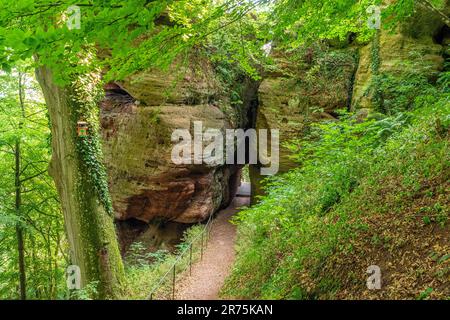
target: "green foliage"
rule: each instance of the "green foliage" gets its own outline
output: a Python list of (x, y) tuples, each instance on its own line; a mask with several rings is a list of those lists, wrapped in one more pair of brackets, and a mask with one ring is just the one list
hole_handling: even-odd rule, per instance
[[(406, 26), (409, 32), (413, 31), (419, 34), (424, 30), (416, 30), (412, 24), (417, 23), (417, 17), (412, 16), (420, 10), (419, 20), (423, 16), (433, 16), (434, 24), (437, 19), (442, 17), (440, 15), (436, 15), (437, 12), (441, 12), (442, 16), (446, 16), (445, 9), (447, 5), (447, 0), (403, 0), (401, 1), (395, 1), (389, 6), (386, 9), (383, 13), (383, 17), (385, 22), (386, 28), (391, 29), (395, 28), (399, 22), (404, 22), (405, 20), (408, 24)], [(447, 19), (447, 25), (448, 23), (448, 17)]]
[(251, 179), (250, 181), (250, 177), (249, 166), (247, 165), (242, 168), (241, 177), (241, 181), (245, 182), (250, 183)]
[(176, 261), (176, 271), (177, 277), (181, 274), (186, 271), (189, 266), (189, 256), (190, 258), (189, 246), (192, 245), (192, 262), (196, 262), (200, 259), (201, 241), (201, 235), (205, 230), (203, 225), (199, 224), (186, 230), (183, 236), (182, 241), (177, 247), (175, 251), (170, 253), (164, 250), (154, 252), (150, 252), (139, 243), (134, 243), (125, 261), (126, 281), (121, 298), (126, 299), (147, 299), (152, 290), (157, 289), (153, 298), (171, 299), (172, 273), (172, 267)]
[(282, 0), (275, 3), (273, 22), (273, 28), (277, 36), (290, 47), (297, 47), (307, 42), (313, 42), (319, 39), (337, 39), (346, 40), (350, 32), (358, 35), (360, 41), (367, 41), (373, 35), (374, 31), (369, 29), (366, 22), (369, 20), (370, 14), (366, 11), (369, 6), (380, 4), (380, 1), (365, 0), (356, 2), (351, 0), (331, 1), (312, 0), (306, 1)]
[(408, 78), (400, 77), (396, 77), (392, 75), (383, 74), (378, 76), (376, 82), (379, 89), (379, 104), (380, 111), (390, 114), (394, 114), (401, 111), (410, 110), (414, 103), (415, 98), (420, 95), (428, 92), (432, 92), (433, 88), (425, 77), (418, 75), (410, 74)]
[(108, 181), (105, 167), (101, 160), (102, 158), (101, 147), (98, 133), (94, 133), (87, 137), (79, 137), (77, 143), (77, 149), (82, 161), (83, 172), (86, 172), (96, 191), (99, 199), (108, 214), (112, 215), (113, 211), (112, 204), (109, 192)]
[(142, 267), (148, 266), (150, 262), (158, 264), (164, 261), (167, 257), (166, 256), (170, 253), (166, 250), (159, 250), (155, 252), (149, 252), (141, 242), (134, 242), (127, 251), (126, 262), (129, 266)]
[(444, 70), (440, 75), (438, 80), (437, 83), (442, 89), (444, 92), (449, 93), (450, 93), (450, 59), (447, 59), (444, 66), (445, 69)]
[[(70, 17), (66, 11), (70, 6), (80, 4), (75, 0), (66, 0), (57, 2), (44, 0), (38, 2), (23, 0), (14, 2), (2, 0), (0, 6), (0, 64), (4, 70), (10, 69), (19, 60), (39, 56), (39, 64), (51, 67), (60, 83), (69, 81), (73, 75), (88, 73), (98, 67), (108, 70), (105, 79), (122, 79), (135, 72), (154, 67), (168, 67), (175, 58), (185, 53), (194, 46), (203, 43), (209, 35), (239, 20), (253, 8), (264, 1), (250, 1), (230, 0), (214, 4), (210, 1), (197, 0), (193, 1), (147, 1), (143, 0), (94, 2), (80, 6), (81, 12), (80, 29), (69, 29), (67, 23)], [(85, 48), (95, 46), (96, 54), (89, 65), (81, 65), (77, 62), (85, 55)], [(218, 22), (224, 16), (226, 21)]]
[[(222, 293), (225, 297), (260, 299), (302, 299), (331, 298), (342, 289), (339, 276), (322, 271), (328, 260), (338, 253), (353, 252), (349, 240), (355, 239), (368, 228), (359, 218), (378, 215), (382, 212), (399, 212), (408, 208), (411, 195), (415, 193), (426, 180), (437, 179), (448, 172), (449, 156), (448, 131), (438, 129), (435, 121), (448, 123), (450, 107), (448, 94), (436, 91), (432, 94), (415, 98), (414, 111), (398, 114), (378, 120), (370, 118), (363, 122), (356, 121), (351, 114), (344, 114), (340, 121), (314, 125), (308, 140), (295, 142), (291, 147), (299, 152), (296, 157), (302, 166), (274, 179), (267, 187), (268, 194), (256, 206), (242, 211), (236, 219), (238, 226), (238, 252), (237, 261)], [(380, 203), (375, 195), (383, 194), (389, 179), (400, 179), (401, 185), (396, 198)], [(442, 218), (444, 222), (448, 217), (448, 205)], [(383, 238), (381, 244), (389, 240)], [(430, 223), (439, 222), (430, 219)]]
[(161, 120), (160, 113), (161, 115), (161, 111), (162, 110), (158, 109), (153, 111), (150, 113), (150, 119), (151, 123), (153, 123), (157, 125), (160, 124)]
[(207, 48), (211, 61), (217, 63), (219, 73), (222, 77), (224, 82), (230, 85), (232, 80), (238, 76), (247, 75), (257, 80), (260, 78), (259, 69), (263, 66), (270, 65), (271, 61), (266, 55), (262, 47), (270, 41), (266, 31), (267, 17), (264, 13), (258, 13), (258, 15), (251, 14), (247, 15), (235, 23), (230, 24), (227, 28), (222, 29), (220, 26), (231, 22), (229, 18), (224, 17), (217, 21), (217, 31), (212, 34), (208, 37)]
[[(289, 57), (291, 61), (295, 62), (299, 74), (297, 75), (299, 82), (309, 90), (314, 88), (323, 89), (323, 86), (328, 85), (331, 79), (340, 80), (344, 80), (348, 79), (347, 69), (353, 70), (355, 61), (355, 51), (346, 49), (333, 49), (328, 43), (319, 41), (309, 46), (303, 46), (291, 51), (292, 57)], [(306, 74), (303, 76), (304, 71)]]
[[(18, 259), (18, 248), (16, 226), (22, 228), (24, 236), (27, 299), (54, 299), (63, 298), (66, 292), (65, 268), (68, 263), (67, 248), (64, 232), (63, 219), (55, 186), (47, 171), (50, 158), (49, 138), (50, 134), (46, 107), (34, 76), (28, 64), (20, 64), (8, 73), (0, 72), (0, 172), (2, 179), (0, 186), (0, 299), (15, 299), (19, 298), (18, 287), (19, 280)], [(17, 141), (20, 141), (20, 162), (21, 168), (20, 177), (22, 181), (20, 210), (15, 210), (15, 185), (14, 154)], [(21, 110), (19, 95), (19, 83), (23, 87), (24, 115)]]
[[(67, 22), (72, 18), (66, 11), (72, 5), (79, 5), (76, 0), (53, 1), (45, 0), (37, 1), (20, 0), (14, 2), (1, 0), (0, 7), (0, 66), (8, 71), (19, 60), (39, 56), (38, 63), (50, 67), (60, 83), (70, 80), (73, 74), (88, 73), (98, 67), (106, 71), (105, 80), (120, 80), (136, 72), (153, 67), (167, 67), (178, 57), (185, 54), (194, 47), (200, 45), (212, 46), (221, 59), (236, 62), (248, 75), (257, 76), (256, 66), (265, 60), (261, 46), (272, 41), (289, 48), (296, 48), (305, 43), (325, 39), (347, 39), (350, 33), (356, 34), (363, 41), (367, 41), (375, 33), (366, 24), (371, 14), (366, 11), (369, 6), (381, 4), (380, 0), (366, 0), (356, 2), (352, 0), (310, 0), (306, 1), (286, 0), (225, 0), (216, 2), (203, 0), (159, 1), (131, 0), (103, 1), (80, 5), (81, 14), (80, 29), (69, 29)], [(384, 18), (390, 22), (385, 24), (391, 27), (410, 16), (414, 6), (413, 0), (395, 2), (384, 10)], [(78, 64), (80, 57), (85, 56), (86, 47), (96, 48), (89, 65)]]
[(374, 115), (370, 117), (365, 121), (361, 122), (354, 114), (340, 110), (340, 121), (331, 121), (319, 123), (313, 123), (310, 127), (310, 132), (304, 139), (291, 141), (287, 146), (295, 153), (292, 157), (300, 163), (303, 172), (308, 172), (314, 169), (318, 164), (322, 164), (326, 161), (330, 165), (347, 157), (349, 152), (356, 152), (362, 155), (368, 154), (383, 143), (393, 134), (409, 123), (409, 116), (403, 113), (399, 113), (392, 117), (387, 117), (380, 115)]
[(72, 300), (92, 300), (92, 297), (94, 297), (98, 294), (97, 290), (98, 284), (99, 283), (95, 281), (87, 284), (81, 289), (74, 290), (70, 292), (70, 297), (68, 297)]
[(417, 299), (420, 300), (424, 300), (428, 299), (428, 298), (433, 291), (433, 288), (429, 288), (431, 287), (428, 288), (422, 292), (421, 293)]
[[(420, 59), (417, 61), (399, 61), (398, 63), (402, 68), (402, 72), (380, 72), (379, 43), (379, 35), (373, 39), (372, 50), (371, 68), (373, 74), (371, 83), (364, 95), (371, 96), (373, 106), (376, 111), (391, 115), (400, 112), (409, 110), (413, 107), (415, 100), (418, 96), (429, 96), (434, 93), (435, 88), (424, 74), (424, 68), (421, 63)], [(444, 91), (449, 89), (446, 85), (446, 81), (447, 73), (443, 72), (439, 77), (438, 84)], [(411, 59), (415, 59), (419, 53), (415, 52), (410, 52)]]

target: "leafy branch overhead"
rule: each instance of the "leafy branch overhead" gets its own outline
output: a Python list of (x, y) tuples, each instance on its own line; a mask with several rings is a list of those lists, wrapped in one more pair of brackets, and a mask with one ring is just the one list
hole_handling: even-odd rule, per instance
[[(214, 7), (209, 1), (145, 1), (141, 0), (125, 1), (90, 2), (70, 1), (19, 1), (13, 2), (1, 0), (0, 5), (0, 62), (3, 69), (7, 70), (18, 60), (37, 56), (40, 64), (51, 67), (56, 73), (76, 73), (84, 70), (77, 64), (78, 60), (83, 58), (85, 48), (95, 46), (97, 55), (92, 65), (104, 67), (110, 78), (120, 79), (131, 73), (153, 66), (167, 66), (175, 57), (199, 42), (215, 30), (209, 28), (216, 19), (225, 15), (231, 22), (240, 18), (262, 1), (230, 1)], [(79, 5), (81, 14), (79, 28), (69, 29), (66, 23), (69, 18), (66, 11), (72, 5)]]
[[(345, 38), (350, 33), (355, 33), (363, 40), (374, 34), (366, 22), (372, 13), (366, 11), (369, 6), (381, 4), (379, 0), (365, 0), (356, 2), (352, 0), (333, 1), (313, 0), (304, 1), (288, 0), (271, 1), (267, 0), (226, 0), (215, 2), (202, 0), (158, 1), (139, 0), (121, 1), (84, 1), (74, 0), (56, 1), (43, 0), (37, 1), (27, 0), (15, 1), (1, 0), (0, 5), (0, 64), (2, 69), (9, 70), (17, 60), (38, 57), (39, 64), (48, 66), (55, 71), (59, 81), (66, 80), (73, 73), (86, 72), (87, 67), (101, 67), (108, 79), (121, 79), (135, 72), (152, 67), (166, 67), (178, 56), (184, 54), (192, 47), (206, 44), (211, 36), (215, 37), (222, 30), (235, 26), (240, 21), (248, 21), (255, 10), (259, 16), (266, 16), (266, 22), (255, 36), (266, 43), (275, 39), (292, 47), (313, 39), (324, 39)], [(414, 0), (394, 2), (382, 12), (387, 26), (393, 26), (400, 20), (412, 14), (415, 9)], [(79, 27), (70, 29), (66, 23), (71, 19), (68, 8), (75, 5), (80, 8)], [(429, 1), (421, 0), (417, 2), (440, 13), (443, 18), (446, 14), (442, 9), (443, 1), (439, 0)], [(96, 55), (89, 66), (80, 66), (78, 60), (84, 58), (86, 48), (95, 48)], [(261, 47), (246, 47), (248, 55), (234, 57), (243, 62), (253, 56), (261, 56)], [(242, 45), (242, 38), (234, 33), (233, 43)]]

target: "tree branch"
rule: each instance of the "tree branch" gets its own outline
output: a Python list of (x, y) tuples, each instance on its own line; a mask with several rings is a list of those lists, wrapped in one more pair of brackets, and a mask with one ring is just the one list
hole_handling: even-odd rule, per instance
[(44, 170), (36, 174), (21, 180), (20, 182), (23, 183), (27, 181), (35, 178), (47, 172), (47, 170)]

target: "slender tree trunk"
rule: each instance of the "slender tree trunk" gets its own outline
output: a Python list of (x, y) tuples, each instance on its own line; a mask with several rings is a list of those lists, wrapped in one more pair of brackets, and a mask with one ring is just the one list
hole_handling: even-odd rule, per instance
[(48, 297), (52, 297), (53, 290), (54, 286), (53, 269), (53, 257), (51, 245), (51, 239), (52, 239), (50, 230), (48, 230), (47, 233), (47, 237), (46, 246), (48, 258), (47, 257), (48, 271)]
[(58, 261), (58, 256), (60, 245), (60, 239), (59, 232), (56, 232), (56, 246), (54, 250), (53, 269), (53, 271), (52, 276), (54, 285), (53, 285), (51, 294), (51, 298), (52, 300), (56, 298), (57, 288), (58, 290), (57, 276), (57, 272), (59, 268)]
[[(38, 274), (39, 270), (38, 269), (38, 263), (36, 253), (36, 244), (35, 239), (33, 235), (28, 236), (29, 244), (28, 246), (27, 244), (28, 252), (31, 252), (31, 262), (29, 258), (29, 263), (28, 272), (32, 274)], [(42, 292), (43, 290), (39, 287), (32, 291), (34, 291), (34, 297), (32, 298), (39, 299), (42, 297)]]
[[(23, 230), (20, 219), (21, 217), (21, 207), (22, 203), (21, 190), (21, 179), (20, 175), (21, 169), (21, 138), (20, 136), (16, 139), (15, 148), (15, 208), (18, 219), (19, 217), (19, 221), (16, 225), (16, 232), (18, 247), (19, 278), (20, 292), (20, 299), (26, 300), (26, 273), (25, 268), (24, 247), (24, 243)], [(22, 82), (22, 73), (19, 72), (19, 98), (22, 115), (23, 118), (24, 116), (23, 83)], [(19, 129), (23, 127), (22, 120), (19, 124)]]
[(52, 73), (48, 68), (42, 67), (37, 70), (37, 78), (43, 90), (50, 116), (52, 139), (52, 158), (50, 168), (50, 172), (56, 184), (65, 220), (66, 232), (70, 247), (72, 263), (80, 268), (82, 286), (93, 282), (97, 283), (98, 298), (114, 298), (119, 290), (123, 277), (123, 268), (112, 216), (106, 212), (105, 206), (99, 201), (98, 194), (84, 166), (83, 159), (77, 150), (77, 143), (79, 138), (76, 133), (77, 119), (73, 119), (78, 106), (74, 102), (74, 88), (70, 86), (63, 87), (57, 86), (54, 82)]
[[(20, 293), (20, 299), (26, 300), (26, 278), (25, 267), (24, 248), (23, 229), (21, 225), (21, 220), (16, 225), (16, 232), (18, 248), (19, 277)], [(15, 171), (16, 175), (15, 180), (15, 205), (16, 213), (20, 219), (21, 201), (21, 194), (20, 171), (20, 143), (21, 142), (17, 141), (15, 147), (15, 164), (16, 162)]]

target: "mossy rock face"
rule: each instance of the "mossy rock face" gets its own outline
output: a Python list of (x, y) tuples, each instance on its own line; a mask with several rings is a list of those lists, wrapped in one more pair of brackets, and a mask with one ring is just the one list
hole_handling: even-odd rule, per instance
[[(436, 34), (442, 28), (442, 24), (438, 18), (431, 14), (419, 11), (409, 22), (401, 26), (400, 31), (395, 33), (385, 30), (381, 30), (378, 37), (372, 43), (360, 48), (359, 66), (355, 78), (352, 103), (352, 109), (365, 108), (383, 112), (388, 112), (407, 109), (416, 95), (420, 93), (421, 87), (425, 87), (429, 83), (436, 81), (437, 76), (443, 67), (443, 46), (435, 41)], [(415, 86), (403, 87), (401, 83), (416, 83)]]
[[(171, 141), (172, 132), (177, 129), (188, 129), (193, 137), (193, 121), (201, 121), (204, 129), (211, 128), (224, 130), (236, 126), (236, 120), (246, 116), (248, 111), (243, 108), (237, 110), (227, 105), (227, 99), (217, 85), (212, 67), (205, 62), (201, 67), (189, 65), (183, 69), (176, 69), (165, 72), (148, 71), (120, 83), (112, 83), (107, 86), (106, 96), (101, 105), (101, 117), (104, 155), (110, 181), (110, 188), (116, 219), (124, 220), (133, 218), (148, 222), (156, 218), (160, 218), (183, 223), (192, 223), (204, 220), (219, 209), (228, 204), (237, 187), (235, 182), (240, 170), (239, 166), (228, 165), (176, 165), (172, 162), (171, 153), (174, 145)], [(229, 111), (226, 115), (224, 109)]]
[[(401, 33), (406, 36), (416, 39), (432, 37), (436, 37), (441, 30), (444, 26), (444, 24), (440, 17), (435, 13), (425, 9), (423, 7), (417, 6), (415, 14), (405, 21), (400, 28)], [(447, 8), (447, 13), (450, 11)]]
[[(351, 95), (352, 78), (356, 69), (356, 61), (353, 49), (349, 48), (342, 50), (331, 50), (321, 53), (321, 57), (311, 63), (283, 58), (279, 59), (278, 64), (281, 72), (271, 74), (262, 81), (259, 90), (259, 104), (256, 122), (256, 129), (280, 129), (280, 161), (279, 172), (282, 173), (296, 167), (297, 163), (291, 159), (292, 151), (283, 144), (293, 139), (300, 139), (307, 132), (309, 125), (313, 122), (328, 120), (334, 120), (335, 110), (347, 108)], [(251, 173), (253, 199), (262, 193), (260, 182), (264, 177), (259, 176), (259, 168), (253, 167)]]
[(159, 106), (163, 104), (176, 104), (195, 105), (207, 103), (219, 99), (221, 94), (219, 85), (211, 65), (203, 60), (200, 60), (195, 63), (192, 62), (186, 65), (180, 66), (175, 63), (168, 71), (156, 70), (151, 70), (135, 74), (124, 81), (117, 84), (125, 89), (134, 98), (143, 104), (149, 106)]

